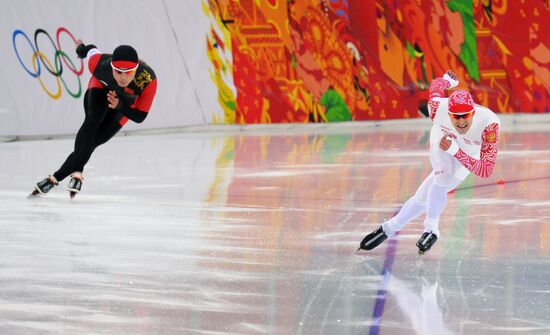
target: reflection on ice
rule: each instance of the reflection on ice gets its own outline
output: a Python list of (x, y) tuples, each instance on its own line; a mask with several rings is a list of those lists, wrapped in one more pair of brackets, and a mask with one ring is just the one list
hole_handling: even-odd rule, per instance
[(430, 278), (430, 274), (422, 270), (419, 273), (420, 288), (416, 285), (401, 280), (389, 273), (389, 278), (388, 291), (396, 301), (403, 314), (409, 318), (411, 327), (414, 334), (425, 335), (445, 335), (454, 334), (444, 325), (444, 317), (438, 302), (438, 289), (440, 290), (437, 280)]

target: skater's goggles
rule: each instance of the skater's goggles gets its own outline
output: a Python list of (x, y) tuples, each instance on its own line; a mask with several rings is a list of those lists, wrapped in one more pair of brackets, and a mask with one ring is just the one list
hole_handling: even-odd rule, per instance
[(139, 64), (131, 68), (121, 68), (117, 67), (112, 63), (111, 62), (111, 66), (114, 71), (118, 74), (120, 75), (123, 74), (129, 75), (135, 72), (137, 69), (139, 65)]
[(451, 119), (456, 120), (464, 119), (467, 120), (471, 118), (475, 113), (475, 109), (472, 109), (471, 111), (464, 113), (455, 113), (449, 112), (449, 115)]

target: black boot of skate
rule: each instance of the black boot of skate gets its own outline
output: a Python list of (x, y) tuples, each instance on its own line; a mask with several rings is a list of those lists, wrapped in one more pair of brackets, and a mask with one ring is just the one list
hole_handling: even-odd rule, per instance
[(58, 185), (56, 178), (50, 175), (37, 183), (35, 186), (35, 188), (32, 192), (28, 197), (31, 198), (46, 194), (50, 191), (56, 186)]
[(361, 242), (358, 250), (362, 249), (365, 250), (372, 250), (386, 240), (388, 236), (387, 236), (383, 230), (382, 226), (379, 227), (379, 228), (365, 236)]
[(73, 174), (71, 178), (67, 187), (68, 192), (69, 190), (70, 198), (74, 198), (77, 193), (80, 192), (82, 185), (83, 177), (79, 174)]
[(423, 255), (426, 251), (430, 250), (437, 240), (438, 239), (437, 235), (432, 232), (424, 232), (420, 238), (415, 245), (419, 248), (418, 253), (419, 255)]

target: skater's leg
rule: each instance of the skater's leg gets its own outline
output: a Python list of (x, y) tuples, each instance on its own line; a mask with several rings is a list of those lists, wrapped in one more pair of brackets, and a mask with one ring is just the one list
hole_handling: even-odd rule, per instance
[(439, 219), (446, 205), (448, 192), (456, 188), (463, 180), (452, 176), (439, 175), (435, 179), (428, 191), (428, 197), (426, 207), (426, 219), (424, 223), (424, 232), (432, 232), (439, 237), (439, 229), (438, 227)]
[(121, 112), (111, 109), (109, 109), (107, 114), (105, 118), (99, 128), (97, 132), (95, 141), (94, 145), (94, 149), (110, 140), (113, 136), (117, 134), (122, 127), (120, 120), (123, 116)]
[[(446, 205), (448, 192), (457, 187), (468, 175), (468, 171), (462, 166), (460, 162), (432, 145), (430, 152), (430, 157), (435, 176), (432, 184), (427, 192), (426, 217), (424, 224), (424, 232), (416, 244), (419, 249), (419, 255), (431, 249), (437, 240), (440, 234), (439, 229), (439, 219)], [(432, 137), (431, 140), (439, 140), (442, 134), (438, 134), (436, 137)]]
[(415, 219), (422, 214), (426, 212), (426, 203), (428, 190), (433, 183), (434, 175), (432, 172), (422, 183), (417, 190), (414, 196), (407, 201), (396, 216), (385, 222), (382, 226), (384, 231), (387, 235), (389, 237), (393, 235), (397, 232), (403, 229), (406, 224)]
[(364, 237), (360, 244), (359, 249), (370, 250), (378, 246), (389, 237), (393, 235), (398, 231), (402, 229), (406, 224), (425, 212), (426, 208), (425, 204), (427, 196), (426, 193), (433, 181), (435, 175), (431, 174), (423, 181), (413, 197), (410, 198), (404, 205), (397, 215), (384, 223), (375, 230)]
[(441, 174), (441, 171), (447, 168), (451, 163), (446, 154), (440, 155), (443, 153), (438, 147), (438, 139), (440, 139), (442, 135), (441, 129), (435, 124), (430, 131), (430, 160), (433, 170), (430, 174), (419, 187), (414, 196), (407, 201), (397, 215), (382, 225), (384, 231), (389, 236), (393, 235), (404, 228), (406, 224), (413, 220), (422, 214), (426, 212), (427, 208), (426, 204), (428, 196), (428, 192), (434, 181), (435, 176)]
[(107, 110), (107, 90), (92, 88), (86, 92), (84, 100), (84, 106), (86, 115), (83, 123), (76, 136), (74, 151), (68, 157), (58, 171), (54, 172), (54, 176), (59, 182), (72, 173), (76, 171), (82, 172), (84, 168), (95, 148), (96, 136), (97, 132), (105, 117)]
[(439, 218), (446, 205), (448, 192), (458, 186), (467, 175), (458, 174), (457, 172), (463, 172), (460, 168), (461, 164), (453, 157), (449, 155), (439, 148), (439, 142), (444, 135), (439, 125), (433, 125), (430, 136), (430, 160), (433, 170), (434, 178), (426, 193), (426, 218), (424, 224), (425, 228), (425, 232), (433, 232), (439, 237), (438, 223)]
[[(92, 152), (100, 145), (105, 143), (115, 135), (122, 127), (119, 122), (123, 115), (119, 112), (109, 108), (103, 120), (96, 131)], [(71, 175), (71, 179), (69, 182), (67, 189), (70, 193), (70, 197), (74, 198), (76, 194), (80, 192), (83, 181), (82, 173), (84, 166), (73, 165), (74, 171)], [(87, 162), (87, 160), (83, 163)]]

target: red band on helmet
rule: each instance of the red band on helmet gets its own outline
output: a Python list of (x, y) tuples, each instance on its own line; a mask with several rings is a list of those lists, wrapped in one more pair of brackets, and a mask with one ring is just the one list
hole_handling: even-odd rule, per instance
[(463, 114), (473, 112), (475, 108), (471, 105), (467, 104), (455, 104), (449, 107), (449, 112), (452, 114)]
[(118, 60), (119, 61), (114, 61), (111, 63), (113, 67), (117, 69), (122, 71), (127, 70), (135, 69), (138, 65), (138, 63), (130, 61)]

